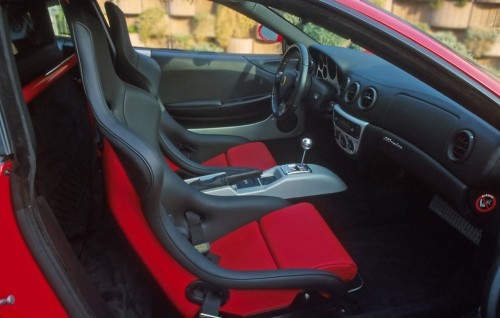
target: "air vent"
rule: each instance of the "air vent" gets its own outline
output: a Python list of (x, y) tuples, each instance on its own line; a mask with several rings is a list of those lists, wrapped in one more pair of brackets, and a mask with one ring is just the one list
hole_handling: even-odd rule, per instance
[(366, 110), (369, 109), (374, 106), (375, 102), (377, 98), (377, 94), (376, 90), (372, 87), (367, 87), (369, 88), (364, 89), (361, 94), (359, 99), (358, 100), (358, 106), (362, 109)]
[(474, 135), (468, 130), (462, 130), (456, 133), (455, 133), (450, 143), (448, 150), (448, 156), (451, 161), (456, 162), (461, 162), (465, 160), (470, 154), (472, 150), (474, 143)]
[(345, 77), (341, 82), (340, 79), (342, 77), (339, 77), (339, 88), (337, 96), (341, 96), (345, 93), (347, 88), (349, 85), (351, 81), (350, 77)]
[(345, 101), (349, 103), (352, 103), (355, 99), (359, 93), (360, 89), (360, 87), (359, 83), (355, 82), (348, 86), (345, 96)]

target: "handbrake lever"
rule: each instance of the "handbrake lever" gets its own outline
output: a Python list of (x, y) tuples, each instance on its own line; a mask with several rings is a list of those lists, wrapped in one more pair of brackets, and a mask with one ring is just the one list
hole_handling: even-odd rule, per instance
[(261, 176), (263, 170), (255, 169), (246, 171), (233, 173), (228, 175), (227, 172), (222, 172), (217, 174), (206, 176), (202, 176), (197, 180), (189, 184), (199, 190), (203, 190), (217, 187), (233, 185), (243, 180), (253, 179)]

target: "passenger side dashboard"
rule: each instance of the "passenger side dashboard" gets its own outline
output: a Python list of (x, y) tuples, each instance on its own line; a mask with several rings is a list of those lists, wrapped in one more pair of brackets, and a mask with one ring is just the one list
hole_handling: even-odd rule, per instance
[(421, 178), (433, 190), (464, 215), (480, 220), (499, 219), (499, 209), (496, 205), (496, 199), (500, 194), (498, 187), (500, 183), (500, 132), (485, 121), (467, 109), (411, 75), (370, 53), (330, 46), (318, 46), (310, 46), (309, 52), (313, 61), (311, 94), (320, 94), (322, 86), (327, 85), (333, 93), (326, 107), (333, 108), (333, 122), (335, 134), (335, 143), (354, 159), (362, 159), (370, 156), (375, 152), (381, 153)]

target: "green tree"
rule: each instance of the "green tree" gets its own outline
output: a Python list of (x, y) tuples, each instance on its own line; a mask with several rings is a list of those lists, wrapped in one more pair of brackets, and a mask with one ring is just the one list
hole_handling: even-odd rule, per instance
[(481, 27), (471, 27), (466, 31), (465, 40), (465, 44), (472, 54), (476, 57), (481, 57), (485, 53), (490, 50), (499, 36), (498, 32), (499, 31), (491, 28)]
[(304, 25), (303, 31), (312, 38), (318, 42), (325, 45), (332, 45), (344, 47), (350, 47), (351, 41), (342, 37), (319, 26), (311, 23), (308, 23)]
[(136, 21), (136, 25), (139, 35), (140, 39), (147, 44), (154, 40), (158, 41), (159, 40), (166, 39), (167, 29), (167, 16), (164, 10), (156, 7), (157, 8), (151, 8), (144, 11), (139, 15)]
[(215, 29), (216, 39), (217, 43), (223, 48), (227, 47), (230, 38), (248, 38), (252, 37), (251, 32), (256, 28), (256, 22), (249, 18), (231, 9), (221, 5), (217, 5), (216, 16)]
[(433, 34), (433, 35), (437, 40), (446, 45), (458, 53), (465, 57), (472, 58), (472, 55), (467, 48), (465, 44), (459, 41), (454, 33), (450, 31), (438, 31)]
[(193, 32), (195, 40), (198, 41), (203, 42), (210, 38), (214, 36), (215, 20), (215, 16), (209, 13), (203, 13), (195, 16), (193, 20)]
[(233, 28), (235, 24), (235, 16), (230, 9), (224, 6), (218, 5), (216, 9), (216, 22), (215, 26), (216, 40), (219, 45), (224, 48), (228, 46), (229, 40), (231, 37), (233, 32)]

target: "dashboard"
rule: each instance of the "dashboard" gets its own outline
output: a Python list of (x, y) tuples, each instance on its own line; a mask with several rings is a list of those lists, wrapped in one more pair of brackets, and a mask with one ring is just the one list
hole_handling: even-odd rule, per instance
[(394, 161), (422, 179), (432, 190), (463, 215), (480, 219), (488, 219), (495, 214), (500, 220), (500, 212), (496, 202), (500, 192), (500, 132), (467, 109), (421, 81), (373, 54), (337, 47), (316, 45), (308, 48), (312, 62), (310, 95), (316, 97), (308, 100), (317, 100), (313, 107), (322, 110), (328, 109), (333, 112), (333, 140), (346, 154), (354, 159), (362, 159), (377, 152)]

